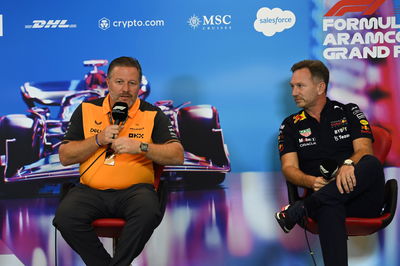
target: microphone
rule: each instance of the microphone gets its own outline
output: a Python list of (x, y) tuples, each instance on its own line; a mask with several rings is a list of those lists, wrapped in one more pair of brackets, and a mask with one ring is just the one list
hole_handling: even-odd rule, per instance
[(128, 104), (124, 102), (116, 102), (113, 107), (112, 110), (112, 114), (111, 112), (112, 117), (114, 120), (114, 125), (118, 125), (126, 120), (128, 115)]
[(339, 167), (338, 168), (338, 163), (333, 159), (323, 159), (320, 165), (320, 171), (324, 179), (328, 180), (332, 179), (335, 175)]
[[(116, 102), (113, 107), (111, 113), (111, 115), (114, 121), (114, 125), (118, 125), (126, 120), (128, 115), (128, 104), (124, 102)], [(106, 164), (110, 165), (114, 165), (114, 151), (115, 150), (111, 149), (111, 144), (108, 144), (108, 146), (106, 154)], [(115, 133), (112, 138), (115, 139)]]

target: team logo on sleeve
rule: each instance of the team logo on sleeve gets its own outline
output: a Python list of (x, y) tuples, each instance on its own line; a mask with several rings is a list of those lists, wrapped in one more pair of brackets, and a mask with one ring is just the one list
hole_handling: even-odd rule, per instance
[(284, 145), (283, 144), (279, 144), (278, 147), (279, 151), (282, 152), (284, 148)]
[(352, 107), (355, 109), (353, 110), (352, 108), (353, 114), (353, 115), (357, 117), (359, 120), (363, 119), (367, 118), (366, 117), (362, 111), (356, 107)]
[(301, 111), (303, 112), (294, 116), (293, 117), (294, 122), (295, 124), (299, 121), (301, 121), (305, 119), (306, 119), (306, 117), (304, 111)]
[(168, 127), (168, 128), (171, 138), (173, 138), (177, 139), (178, 138), (174, 129), (171, 125), (169, 126)]
[(369, 128), (369, 123), (368, 121), (363, 119), (364, 120), (360, 120), (361, 128), (361, 130), (365, 133), (370, 133), (371, 131), (370, 126)]

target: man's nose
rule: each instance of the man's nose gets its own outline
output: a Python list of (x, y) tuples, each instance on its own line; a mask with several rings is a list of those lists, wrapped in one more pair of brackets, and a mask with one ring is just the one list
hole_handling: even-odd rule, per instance
[(298, 89), (296, 89), (296, 86), (293, 86), (292, 89), (292, 96), (297, 96), (298, 94)]
[(128, 83), (124, 83), (122, 87), (122, 91), (127, 92), (129, 89)]

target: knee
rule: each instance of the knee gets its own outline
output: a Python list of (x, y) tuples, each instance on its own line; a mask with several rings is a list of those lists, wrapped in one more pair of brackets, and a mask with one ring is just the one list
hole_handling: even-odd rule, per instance
[(58, 208), (55, 214), (55, 216), (53, 220), (53, 226), (55, 226), (58, 230), (62, 231), (66, 231), (70, 230), (73, 223), (74, 219), (72, 215), (74, 212), (75, 211), (71, 210), (62, 204), (58, 207)]
[(145, 220), (149, 222), (153, 222), (158, 223), (161, 216), (161, 213), (158, 205), (156, 206), (151, 207), (153, 208), (144, 208), (143, 213), (142, 211), (143, 220)]
[(157, 207), (152, 206), (152, 207), (147, 206), (143, 206), (140, 210), (138, 214), (133, 216), (132, 219), (137, 221), (140, 224), (146, 227), (149, 226), (154, 228), (158, 226), (160, 224), (161, 220), (161, 213), (159, 208)]
[(382, 165), (378, 158), (373, 155), (367, 154), (369, 155), (364, 155), (360, 160), (357, 165), (363, 166), (364, 167), (368, 167), (381, 169), (382, 167)]
[(384, 177), (383, 171), (383, 167), (379, 159), (372, 155), (366, 155), (361, 158), (356, 167), (356, 175), (366, 175), (375, 177), (380, 178)]

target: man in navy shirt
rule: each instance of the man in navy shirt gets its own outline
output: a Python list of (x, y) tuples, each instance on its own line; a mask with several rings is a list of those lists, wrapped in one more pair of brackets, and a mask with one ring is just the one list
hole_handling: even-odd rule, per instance
[[(383, 201), (384, 187), (385, 180), (382, 166), (377, 158), (373, 157), (372, 144), (373, 138), (370, 126), (366, 117), (356, 104), (344, 104), (327, 99), (327, 89), (329, 81), (329, 69), (319, 60), (303, 60), (293, 65), (291, 69), (293, 74), (290, 83), (292, 90), (292, 95), (298, 107), (302, 109), (297, 113), (291, 115), (285, 119), (280, 127), (278, 142), (278, 147), (280, 154), (282, 171), (286, 179), (297, 186), (302, 186), (314, 192), (304, 200), (299, 201), (285, 207), (274, 216), (286, 234), (307, 215), (315, 219), (318, 224), (320, 240), (325, 265), (347, 265), (347, 235), (345, 225), (345, 216), (362, 217), (379, 217)], [(335, 161), (338, 165), (338, 170), (330, 180), (323, 177), (320, 171), (320, 164), (327, 160)]]

